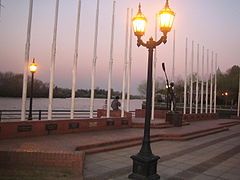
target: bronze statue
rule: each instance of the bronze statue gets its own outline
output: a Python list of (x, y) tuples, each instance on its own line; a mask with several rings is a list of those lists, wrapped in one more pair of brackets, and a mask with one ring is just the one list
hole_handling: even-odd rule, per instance
[(176, 109), (176, 103), (174, 91), (174, 82), (171, 82), (169, 85), (169, 83), (166, 72), (165, 68), (165, 64), (163, 63), (162, 62), (162, 67), (165, 74), (167, 86), (167, 90), (169, 95), (170, 103), (170, 109), (171, 111), (175, 111)]

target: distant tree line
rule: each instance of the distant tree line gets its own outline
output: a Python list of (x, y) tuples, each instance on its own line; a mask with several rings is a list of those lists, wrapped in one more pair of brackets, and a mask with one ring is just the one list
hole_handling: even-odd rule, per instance
[[(220, 71), (220, 69), (217, 70), (217, 104), (234, 105), (236, 105), (238, 100), (239, 77), (240, 67), (236, 65), (234, 65), (224, 73)], [(155, 85), (156, 97), (155, 101), (163, 102), (166, 101), (167, 93), (165, 79), (161, 78), (158, 78)], [(175, 82), (174, 91), (176, 98), (176, 102), (181, 103), (183, 103), (184, 99), (183, 100), (184, 94), (184, 80), (179, 78)], [(146, 81), (144, 81), (138, 86), (138, 90), (140, 94), (144, 97), (146, 93)], [(190, 75), (187, 79), (187, 102), (189, 102), (190, 90)], [(193, 92), (194, 96), (195, 96), (196, 92), (196, 80), (197, 78), (196, 73), (193, 78)], [(199, 77), (199, 102), (200, 104), (201, 82), (201, 77)], [(209, 82), (209, 88), (208, 92), (210, 93), (210, 79)], [(227, 96), (223, 94), (227, 91)], [(206, 87), (204, 85), (204, 92), (205, 94), (205, 89)], [(195, 97), (194, 97), (193, 102), (195, 101)], [(213, 80), (213, 85), (214, 83), (214, 78)], [(205, 97), (204, 100), (205, 102)]]
[[(0, 72), (0, 97), (21, 97), (22, 95), (23, 75), (21, 74), (17, 74), (10, 72), (6, 72), (4, 73)], [(45, 83), (40, 80), (36, 79), (34, 79), (34, 97), (41, 98), (48, 98), (49, 94), (49, 83)], [(71, 89), (67, 88), (63, 88), (56, 86), (55, 85), (53, 92), (54, 99), (55, 98), (67, 98), (71, 97)], [(89, 98), (91, 93), (91, 89), (77, 89), (75, 93), (76, 97), (80, 97)], [(97, 87), (95, 90), (95, 97), (98, 98), (107, 98), (107, 90)], [(112, 97), (119, 96), (121, 96), (121, 92), (112, 90), (111, 91)], [(29, 97), (30, 91), (30, 75), (28, 78), (27, 96)], [(139, 98), (139, 96), (131, 96), (131, 98)]]

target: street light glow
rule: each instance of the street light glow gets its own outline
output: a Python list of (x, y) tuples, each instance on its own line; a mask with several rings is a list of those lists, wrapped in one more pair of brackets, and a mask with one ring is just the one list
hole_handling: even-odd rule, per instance
[(165, 6), (159, 13), (158, 17), (159, 19), (160, 31), (164, 33), (165, 34), (166, 34), (171, 31), (171, 27), (172, 28), (175, 16), (175, 14), (170, 8), (168, 2), (168, 0), (167, 0)]
[(35, 73), (36, 72), (38, 68), (36, 63), (33, 62), (33, 64), (32, 62), (29, 66), (29, 70), (31, 73)]
[(134, 34), (137, 36), (141, 36), (140, 37), (144, 35), (146, 30), (147, 21), (146, 17), (142, 14), (141, 10), (141, 6), (139, 3), (139, 7), (137, 15), (132, 19), (133, 27)]

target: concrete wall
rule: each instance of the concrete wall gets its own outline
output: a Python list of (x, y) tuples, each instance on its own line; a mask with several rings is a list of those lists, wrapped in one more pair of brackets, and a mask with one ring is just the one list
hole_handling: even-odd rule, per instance
[[(168, 110), (155, 110), (154, 113), (154, 117), (157, 118), (166, 118), (166, 113), (170, 111)], [(145, 116), (145, 109), (136, 109), (135, 112), (135, 117), (138, 118), (144, 118)]]
[(184, 118), (181, 120), (185, 121), (189, 121), (187, 122), (192, 121), (207, 120), (218, 119), (218, 114), (216, 113), (204, 113), (200, 114), (200, 113), (198, 114), (184, 114), (182, 118)]
[(116, 118), (97, 118), (89, 119), (59, 120), (52, 120), (30, 121), (8, 122), (0, 122), (0, 139), (13, 138), (19, 137), (34, 136), (38, 136), (54, 134), (61, 134), (77, 132), (89, 131), (104, 130), (109, 129), (126, 128), (130, 128), (131, 126), (131, 118), (129, 117), (120, 118), (114, 117)]
[[(97, 112), (97, 116), (98, 118), (105, 117), (106, 117), (107, 113), (107, 110), (102, 109), (98, 109)], [(110, 117), (121, 117), (121, 110), (113, 110), (115, 111), (111, 110), (110, 113)], [(131, 118), (132, 117), (132, 113), (128, 112), (124, 112), (124, 116), (127, 117)]]

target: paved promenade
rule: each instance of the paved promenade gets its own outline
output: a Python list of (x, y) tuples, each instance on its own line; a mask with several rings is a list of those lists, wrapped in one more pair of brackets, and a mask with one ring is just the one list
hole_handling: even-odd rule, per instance
[[(63, 152), (73, 152), (77, 146), (83, 145), (94, 144), (103, 142), (116, 141), (129, 138), (139, 137), (143, 137), (143, 128), (130, 128), (126, 129), (120, 129), (100, 131), (65, 134), (53, 135), (33, 137), (29, 137), (10, 139), (0, 140), (0, 150), (6, 150), (13, 151), (11, 150), (24, 151), (38, 151), (49, 152), (53, 151), (54, 152), (58, 151)], [(211, 127), (216, 127), (220, 126), (219, 123), (228, 122), (232, 120), (223, 119), (218, 120), (212, 120), (206, 121), (192, 122), (191, 125), (186, 126), (169, 128), (163, 129), (151, 129), (151, 135), (157, 135), (161, 134), (162, 135), (171, 134), (180, 135), (185, 133), (189, 133), (205, 129)]]
[[(199, 138), (186, 141), (163, 141), (152, 143), (152, 149), (153, 153), (161, 157), (157, 167), (158, 173), (161, 177), (161, 180), (236, 180), (240, 180), (240, 125), (230, 127), (229, 131), (225, 131), (220, 133), (210, 135)], [(86, 180), (101, 180), (105, 179), (120, 180), (128, 180), (127, 176), (130, 174), (132, 166), (132, 160), (128, 157), (139, 152), (140, 146), (133, 147), (90, 155), (87, 156), (85, 165), (84, 176)]]
[[(226, 131), (186, 141), (160, 141), (151, 144), (153, 153), (162, 157), (158, 163), (158, 174), (161, 176), (161, 180), (167, 179), (172, 180), (190, 179), (209, 180), (217, 179), (222, 180), (226, 179), (231, 180), (240, 180), (240, 125), (236, 125), (231, 127)], [(141, 137), (143, 134), (143, 129), (139, 128), (132, 128), (128, 129), (124, 129), (78, 133), (61, 135), (56, 135), (0, 140), (0, 150), (5, 150), (12, 151), (16, 150), (21, 151), (68, 152), (73, 152), (77, 146), (124, 139), (131, 137)], [(132, 163), (130, 156), (139, 152), (141, 146), (135, 146), (127, 148), (86, 155), (84, 170), (84, 175), (83, 179), (90, 180), (126, 180), (131, 171)], [(205, 129), (211, 127), (221, 126), (218, 124), (232, 121), (227, 119), (217, 120), (193, 122), (189, 125), (181, 127), (176, 127), (164, 129), (152, 129), (150, 134), (178, 134), (189, 133)], [(62, 179), (74, 179), (67, 176)], [(75, 179), (82, 179), (77, 177)]]

